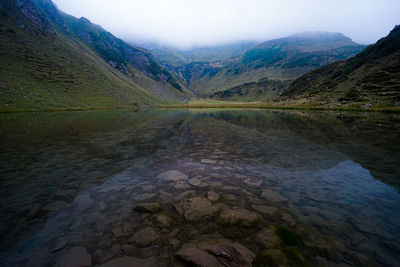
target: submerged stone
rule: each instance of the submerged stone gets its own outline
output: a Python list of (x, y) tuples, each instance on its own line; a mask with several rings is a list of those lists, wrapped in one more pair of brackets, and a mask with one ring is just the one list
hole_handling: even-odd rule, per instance
[(276, 246), (280, 244), (280, 240), (276, 232), (276, 230), (275, 226), (272, 226), (272, 225), (266, 228), (265, 228), (258, 233), (256, 237), (256, 241), (264, 245), (264, 247), (269, 248)]
[(73, 247), (64, 255), (60, 257), (55, 265), (57, 267), (87, 267), (92, 265), (92, 260), (90, 255), (86, 249), (87, 248), (81, 247)]
[(255, 265), (258, 266), (275, 266), (280, 267), (289, 266), (289, 262), (287, 257), (281, 250), (277, 249), (271, 249), (263, 251), (262, 252), (258, 254), (255, 260)]
[(159, 235), (154, 229), (150, 227), (145, 227), (147, 228), (144, 228), (135, 233), (129, 240), (131, 242), (135, 243), (139, 246), (145, 247), (146, 246), (150, 245), (158, 240), (159, 236)]
[(229, 241), (223, 240), (214, 240), (216, 241), (203, 242), (196, 244), (186, 244), (181, 247), (175, 254), (176, 257), (188, 263), (196, 266), (211, 267), (236, 266), (251, 267), (253, 261), (255, 257), (255, 254), (242, 245), (236, 242), (234, 243)]
[(249, 225), (253, 223), (259, 219), (260, 217), (257, 213), (249, 211), (243, 208), (235, 208), (231, 209), (224, 209), (220, 215), (220, 217), (223, 223), (227, 223), (234, 224), (240, 223), (245, 225)]
[(275, 215), (278, 210), (276, 207), (269, 206), (263, 205), (259, 205), (253, 204), (252, 207), (254, 210), (262, 214), (271, 216), (274, 215)]
[(179, 189), (186, 189), (190, 188), (190, 186), (187, 182), (183, 181), (178, 181), (174, 184), (174, 188)]
[(156, 222), (159, 226), (164, 227), (170, 227), (171, 225), (171, 223), (172, 219), (165, 215), (157, 215), (156, 218)]
[(102, 267), (132, 267), (132, 266), (149, 267), (158, 266), (158, 262), (156, 258), (154, 257), (142, 259), (138, 258), (125, 256), (125, 257), (116, 258), (109, 261), (99, 266)]
[(59, 251), (63, 249), (68, 245), (69, 241), (69, 240), (65, 238), (61, 238), (61, 239), (57, 241), (54, 245), (54, 246), (51, 247), (51, 249), (49, 249), (50, 254), (51, 253)]
[(49, 211), (54, 212), (59, 210), (65, 207), (68, 203), (64, 201), (55, 201), (45, 206), (44, 209)]
[(262, 186), (260, 185), (264, 182), (263, 181), (258, 179), (252, 178), (247, 178), (243, 181), (248, 185), (257, 187)]
[(210, 159), (203, 159), (202, 158), (201, 163), (206, 164), (215, 164), (216, 162), (216, 160)]
[(168, 171), (161, 173), (157, 176), (157, 179), (167, 181), (172, 181), (187, 180), (188, 176), (181, 172), (177, 170), (171, 170), (169, 171)]
[(146, 193), (138, 195), (135, 197), (135, 201), (143, 201), (154, 197), (158, 194), (154, 193)]
[(269, 189), (263, 189), (261, 196), (263, 198), (272, 202), (283, 202), (287, 200), (287, 199), (278, 193)]
[(211, 191), (207, 193), (207, 197), (210, 201), (214, 201), (213, 202), (218, 200), (219, 198), (219, 194), (216, 193), (212, 191)]
[(197, 220), (206, 217), (210, 216), (217, 212), (217, 208), (213, 206), (209, 200), (203, 197), (191, 197), (193, 198), (185, 199), (181, 203), (176, 205), (177, 212), (183, 214), (186, 220), (191, 221)]
[(155, 213), (161, 210), (162, 207), (160, 203), (156, 202), (152, 202), (154, 203), (145, 203), (139, 204), (133, 207), (136, 212), (147, 213)]
[(188, 181), (190, 185), (197, 187), (201, 185), (200, 184), (203, 182), (199, 179), (197, 178), (191, 178), (193, 179), (189, 179), (189, 181)]

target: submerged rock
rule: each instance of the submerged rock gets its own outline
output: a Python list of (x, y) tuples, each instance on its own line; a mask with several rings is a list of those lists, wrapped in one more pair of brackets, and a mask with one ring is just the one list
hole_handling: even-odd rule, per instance
[(49, 211), (52, 212), (58, 211), (66, 206), (68, 203), (64, 201), (55, 201), (45, 206), (44, 209)]
[(135, 243), (140, 246), (144, 247), (150, 245), (159, 239), (159, 235), (154, 229), (150, 227), (145, 227), (147, 228), (144, 228), (135, 233), (129, 240), (131, 242)]
[(232, 209), (224, 209), (220, 215), (222, 222), (226, 223), (235, 224), (240, 223), (245, 225), (249, 225), (253, 223), (261, 217), (257, 214), (257, 213), (249, 211), (243, 208), (234, 208)]
[(276, 230), (275, 226), (272, 226), (272, 225), (266, 228), (265, 228), (258, 233), (256, 237), (257, 242), (262, 243), (266, 248), (270, 248), (280, 244), (280, 240), (276, 232)]
[(281, 250), (277, 249), (271, 249), (263, 251), (262, 252), (258, 254), (256, 259), (255, 262), (257, 266), (275, 266), (280, 267), (289, 266), (289, 262), (287, 257)]
[(179, 189), (186, 189), (190, 188), (190, 186), (187, 182), (183, 181), (178, 181), (174, 184), (174, 188)]
[(69, 240), (65, 238), (62, 238), (56, 242), (49, 250), (50, 253), (56, 252), (61, 250), (65, 248), (68, 245), (69, 241)]
[(135, 201), (143, 201), (154, 197), (158, 194), (154, 193), (146, 193), (138, 195), (135, 197)]
[(167, 181), (172, 181), (187, 180), (188, 176), (181, 172), (177, 170), (171, 170), (162, 173), (157, 176), (157, 179)]
[(170, 227), (171, 225), (171, 223), (172, 219), (165, 215), (157, 215), (156, 217), (156, 221), (157, 225), (161, 226), (162, 227)]
[(276, 207), (269, 206), (263, 205), (259, 205), (253, 204), (252, 207), (254, 210), (262, 214), (267, 215), (271, 215), (269, 216), (275, 215), (278, 210)]
[(147, 213), (155, 213), (161, 210), (162, 207), (160, 203), (156, 202), (152, 202), (154, 203), (145, 203), (139, 204), (133, 207), (136, 212)]
[(142, 259), (138, 258), (125, 256), (125, 257), (116, 258), (109, 261), (99, 266), (102, 267), (132, 267), (132, 266), (149, 267), (158, 266), (158, 262), (156, 258), (154, 257)]
[(278, 193), (269, 189), (263, 189), (261, 196), (263, 198), (272, 202), (283, 202), (287, 200), (287, 199)]
[(247, 178), (243, 181), (248, 185), (257, 187), (262, 186), (260, 185), (264, 182), (263, 181), (258, 179), (252, 178)]
[(236, 266), (251, 267), (253, 261), (256, 255), (242, 245), (236, 242), (234, 243), (224, 240), (215, 240), (217, 241), (203, 242), (196, 244), (186, 244), (181, 247), (175, 254), (176, 257), (188, 263), (195, 265), (195, 266), (210, 267)]
[(191, 197), (193, 198), (185, 199), (180, 203), (176, 205), (175, 206), (176, 210), (181, 214), (184, 215), (185, 219), (189, 221), (192, 221), (200, 219), (204, 217), (208, 217), (217, 212), (217, 208), (213, 206), (209, 200), (204, 197)]
[(199, 179), (197, 178), (191, 178), (193, 179), (189, 179), (189, 181), (188, 181), (190, 185), (197, 187), (201, 185), (200, 184), (203, 182)]
[(207, 193), (207, 197), (210, 201), (214, 201), (213, 202), (218, 200), (219, 198), (219, 194), (216, 193), (212, 191), (211, 191)]
[(87, 248), (81, 247), (73, 247), (64, 255), (60, 257), (55, 265), (57, 267), (84, 267), (91, 266), (92, 264), (92, 260), (90, 255), (86, 249)]
[(216, 160), (210, 159), (203, 159), (202, 158), (201, 163), (206, 164), (215, 164), (216, 162)]

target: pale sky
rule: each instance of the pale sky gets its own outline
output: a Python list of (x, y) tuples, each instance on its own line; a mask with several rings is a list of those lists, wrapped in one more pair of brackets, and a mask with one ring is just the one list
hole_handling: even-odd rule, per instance
[(192, 46), (198, 46), (220, 44), (242, 40), (256, 40), (261, 41), (284, 36), (298, 32), (309, 31), (325, 31), (340, 32), (351, 38), (356, 42), (363, 44), (375, 43), (379, 38), (387, 35), (396, 24), (400, 24), (400, 0), (111, 0), (53, 0), (62, 11), (77, 17), (85, 17), (94, 23), (98, 24), (118, 37), (127, 41), (142, 40), (159, 42), (184, 48)]

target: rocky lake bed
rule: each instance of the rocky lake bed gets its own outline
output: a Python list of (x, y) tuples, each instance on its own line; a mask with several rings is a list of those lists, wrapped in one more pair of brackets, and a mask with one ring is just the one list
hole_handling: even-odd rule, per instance
[[(396, 141), (400, 129), (397, 115), (382, 115), (372, 118), (367, 114), (330, 114), (254, 110), (224, 111), (216, 110), (212, 112), (163, 110), (144, 114), (117, 113), (98, 116), (85, 112), (61, 119), (67, 121), (57, 140), (47, 140), (47, 130), (40, 116), (34, 119), (30, 129), (19, 132), (12, 131), (19, 122), (17, 118), (2, 117), (2, 135), (8, 138), (8, 144), (3, 146), (2, 164), (8, 159), (7, 179), (1, 180), (2, 210), (1, 228), (4, 239), (1, 244), (0, 265), (5, 266), (362, 266), (397, 266), (400, 261), (400, 203), (398, 175), (399, 145)], [(25, 191), (14, 185), (18, 182), (35, 183), (36, 192)], [(15, 151), (15, 158), (5, 155), (7, 149)], [(31, 145), (33, 133), (37, 136), (34, 150)], [(14, 223), (20, 231), (18, 236), (12, 229)], [(96, 123), (84, 126), (88, 118)], [(36, 165), (49, 167), (38, 171)], [(369, 135), (373, 130), (380, 138)], [(13, 127), (5, 128), (5, 122)]]

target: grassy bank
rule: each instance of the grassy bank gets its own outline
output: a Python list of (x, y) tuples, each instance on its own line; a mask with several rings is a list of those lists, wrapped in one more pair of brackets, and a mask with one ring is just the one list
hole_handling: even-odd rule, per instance
[(349, 111), (376, 112), (400, 112), (400, 107), (378, 107), (364, 108), (353, 106), (339, 106), (331, 107), (307, 105), (297, 105), (287, 104), (283, 102), (276, 103), (256, 102), (228, 102), (224, 101), (202, 100), (194, 101), (185, 104), (177, 104), (159, 105), (158, 108), (175, 108), (179, 109), (196, 108), (246, 108), (269, 109), (277, 109), (300, 110), (326, 110)]

